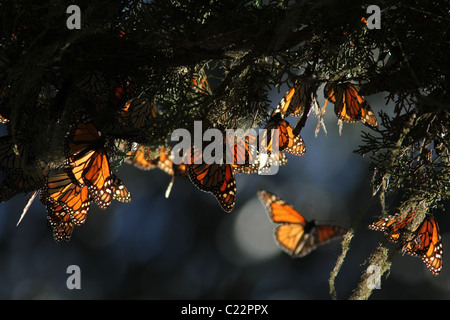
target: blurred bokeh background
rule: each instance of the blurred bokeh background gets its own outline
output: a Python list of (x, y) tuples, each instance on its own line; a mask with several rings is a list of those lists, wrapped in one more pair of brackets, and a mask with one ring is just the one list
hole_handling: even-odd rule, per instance
[[(368, 130), (362, 123), (344, 124), (342, 135), (339, 135), (336, 116), (333, 111), (333, 105), (329, 105), (325, 117), (328, 135), (322, 131), (315, 137), (316, 118), (311, 114), (302, 133), (308, 151), (302, 158), (288, 155), (289, 161), (275, 176), (237, 175), (237, 202), (234, 210), (228, 214), (224, 213), (213, 196), (198, 190), (189, 180), (176, 179), (168, 200), (164, 195), (171, 178), (160, 170), (142, 171), (128, 164), (123, 164), (117, 174), (131, 190), (133, 199), (128, 205), (114, 201), (108, 210), (102, 211), (93, 203), (84, 226), (76, 227), (70, 243), (56, 243), (53, 239), (51, 229), (47, 228), (45, 207), (36, 199), (21, 224), (16, 225), (28, 198), (22, 194), (5, 203), (0, 204), (0, 299), (330, 299), (328, 279), (341, 249), (339, 241), (322, 246), (304, 258), (293, 259), (276, 246), (273, 235), (274, 226), (255, 194), (259, 188), (275, 193), (289, 202), (308, 219), (315, 219), (324, 224), (334, 224), (347, 227), (360, 220), (343, 266), (336, 279), (337, 298), (345, 300), (356, 286), (365, 267), (364, 261), (384, 238), (383, 233), (368, 230), (367, 226), (381, 213), (378, 201), (367, 207), (371, 197), (369, 159), (352, 153), (361, 143), (361, 130)], [(432, 276), (420, 259), (400, 254), (394, 256), (390, 276), (382, 281), (380, 290), (375, 290), (370, 299), (450, 299), (450, 269), (446, 264), (446, 256), (450, 243), (448, 215), (436, 211), (444, 246), (444, 268), (438, 277)], [(69, 290), (65, 284), (69, 275), (66, 271), (69, 265), (79, 265), (81, 272), (81, 290)], [(388, 111), (383, 94), (366, 97), (377, 115), (380, 109)], [(274, 108), (284, 93), (285, 88), (271, 96)]]

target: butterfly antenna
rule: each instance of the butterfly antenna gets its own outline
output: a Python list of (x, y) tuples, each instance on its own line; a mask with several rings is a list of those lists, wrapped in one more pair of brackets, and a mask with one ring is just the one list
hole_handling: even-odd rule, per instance
[(16, 226), (18, 226), (28, 211), (29, 208), (33, 202), (38, 192), (38, 190), (35, 190), (29, 197), (26, 206), (25, 206), (21, 215), (18, 222), (17, 222)]

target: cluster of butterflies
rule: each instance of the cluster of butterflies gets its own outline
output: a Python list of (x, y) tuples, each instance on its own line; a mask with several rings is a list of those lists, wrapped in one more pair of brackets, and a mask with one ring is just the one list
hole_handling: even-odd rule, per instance
[[(19, 221), (20, 222), (31, 204), (38, 194), (41, 202), (46, 206), (48, 226), (52, 228), (54, 238), (57, 242), (70, 240), (75, 226), (80, 226), (85, 222), (91, 203), (95, 203), (102, 209), (108, 209), (113, 199), (122, 202), (131, 202), (131, 193), (118, 176), (113, 173), (106, 145), (107, 139), (99, 130), (94, 120), (88, 115), (83, 113), (73, 116), (68, 130), (64, 138), (63, 155), (64, 160), (54, 170), (45, 165), (37, 167), (34, 157), (36, 152), (31, 139), (24, 131), (12, 135), (8, 120), (4, 117), (3, 123), (7, 124), (9, 134), (0, 138), (0, 169), (8, 174), (0, 185), (0, 202), (5, 202), (19, 193), (32, 193)], [(90, 73), (79, 78), (76, 83), (81, 93), (94, 96), (106, 89), (99, 83), (97, 73)], [(125, 97), (127, 93), (128, 83), (117, 83), (107, 96), (111, 103), (120, 103), (119, 100)], [(127, 120), (126, 111), (122, 111), (124, 120)]]
[(359, 121), (368, 126), (374, 129), (378, 129), (378, 123), (375, 115), (370, 106), (363, 96), (361, 96), (355, 86), (349, 82), (327, 82), (323, 90), (325, 99), (325, 103), (321, 111), (318, 110), (317, 91), (319, 83), (307, 75), (303, 75), (294, 83), (293, 87), (288, 90), (274, 111), (272, 116), (284, 117), (289, 116), (299, 117), (297, 124), (292, 130), (294, 136), (299, 134), (306, 121), (312, 106), (315, 106), (314, 110), (319, 120), (317, 131), (320, 125), (324, 127), (323, 122), (323, 118), (328, 101), (332, 102), (335, 106), (334, 110), (341, 128), (342, 128), (342, 122), (354, 123)]
[[(293, 87), (286, 93), (271, 115), (264, 128), (263, 137), (248, 135), (236, 141), (230, 141), (234, 146), (234, 162), (230, 164), (187, 164), (175, 165), (171, 162), (170, 154), (166, 152), (162, 153), (160, 157), (149, 161), (145, 154), (150, 153), (145, 147), (141, 146), (134, 159), (128, 161), (139, 167), (148, 169), (158, 167), (171, 175), (189, 178), (200, 190), (212, 193), (226, 212), (230, 212), (234, 208), (236, 197), (236, 185), (234, 173), (243, 173), (247, 174), (256, 173), (266, 170), (273, 165), (283, 166), (288, 162), (285, 153), (297, 156), (303, 156), (306, 151), (305, 143), (300, 135), (300, 131), (308, 114), (317, 86), (311, 78), (305, 77), (300, 77)], [(374, 128), (379, 127), (376, 118), (368, 103), (358, 92), (354, 85), (347, 83), (328, 83), (325, 87), (324, 91), (326, 98), (335, 104), (335, 111), (339, 120), (351, 123), (359, 121)], [(198, 92), (212, 95), (212, 91), (204, 74), (199, 72), (199, 76), (193, 79), (193, 84)], [(299, 121), (295, 128), (284, 118), (289, 116), (300, 117)], [(194, 148), (191, 155), (191, 163), (195, 160), (200, 151)], [(257, 151), (262, 151), (269, 157), (263, 161)], [(278, 132), (276, 139), (271, 132)], [(258, 143), (262, 141), (266, 143), (262, 146)]]
[(432, 214), (427, 213), (420, 223), (415, 228), (413, 223), (416, 216), (415, 212), (409, 212), (405, 214), (398, 213), (384, 217), (369, 225), (369, 229), (383, 232), (388, 240), (392, 242), (397, 243), (401, 246), (401, 251), (410, 255), (420, 257), (426, 266), (433, 275), (438, 275), (442, 269), (443, 261), (443, 253), (441, 237), (438, 225), (435, 218)]
[[(349, 230), (335, 225), (317, 225), (315, 220), (307, 220), (290, 204), (276, 195), (264, 190), (258, 190), (257, 196), (267, 210), (270, 219), (275, 223), (279, 224), (276, 228), (274, 234), (276, 242), (285, 252), (294, 257), (303, 257), (321, 245), (340, 238)], [(420, 257), (426, 266), (433, 275), (438, 275), (442, 268), (443, 258), (442, 243), (438, 225), (432, 214), (426, 214), (423, 219), (415, 228), (411, 225), (416, 215), (412, 212), (405, 214), (399, 213), (382, 218), (369, 225), (368, 229), (384, 232), (388, 240), (401, 245), (401, 251), (413, 256)]]
[(107, 209), (113, 199), (123, 202), (131, 202), (131, 193), (120, 179), (112, 172), (104, 144), (104, 140), (91, 119), (86, 116), (81, 116), (71, 127), (65, 138), (65, 164), (56, 170), (35, 171), (31, 173), (26, 169), (27, 153), (22, 148), (17, 155), (14, 151), (14, 145), (11, 136), (2, 137), (4, 144), (8, 149), (2, 156), (1, 169), (8, 172), (8, 176), (2, 183), (0, 187), (0, 194), (2, 201), (9, 198), (19, 192), (33, 192), (27, 207), (40, 191), (40, 201), (46, 206), (48, 224), (53, 230), (53, 234), (56, 241), (68, 241), (72, 235), (74, 227), (82, 225), (85, 221), (90, 207), (91, 202), (95, 202), (101, 209)]
[[(80, 226), (85, 222), (91, 203), (95, 203), (102, 209), (107, 209), (113, 200), (131, 202), (131, 193), (118, 176), (113, 172), (106, 146), (108, 140), (97, 127), (95, 121), (88, 115), (82, 114), (73, 118), (64, 140), (64, 163), (56, 170), (27, 168), (31, 154), (26, 138), (9, 135), (0, 138), (0, 169), (8, 174), (0, 185), (0, 202), (6, 201), (18, 193), (32, 193), (21, 219), (35, 196), (40, 192), (40, 201), (46, 206), (48, 225), (52, 228), (55, 241), (69, 241), (75, 226)], [(305, 143), (300, 135), (315, 96), (316, 85), (310, 78), (302, 77), (286, 93), (271, 115), (264, 128), (266, 137), (247, 135), (229, 142), (230, 137), (225, 136), (224, 144), (232, 142), (234, 163), (195, 163), (202, 151), (193, 146), (188, 155), (189, 163), (174, 164), (170, 147), (161, 147), (157, 150), (134, 143), (131, 148), (120, 139), (114, 140), (115, 147), (125, 152), (125, 162), (144, 170), (159, 168), (173, 177), (166, 194), (167, 198), (175, 177), (188, 179), (201, 190), (215, 196), (224, 211), (231, 212), (235, 206), (236, 196), (235, 173), (252, 174), (267, 170), (273, 165), (283, 166), (287, 163), (286, 153), (302, 157), (306, 151)], [(260, 190), (258, 195), (273, 221), (281, 224), (275, 231), (276, 240), (283, 250), (294, 256), (303, 257), (319, 245), (343, 236), (347, 230), (338, 226), (316, 225), (314, 220), (308, 221), (290, 205), (276, 195)], [(405, 229), (412, 216), (408, 216), (402, 220), (398, 214), (371, 224), (370, 229), (385, 231), (390, 241), (402, 241), (404, 252), (422, 257), (427, 266), (433, 274), (438, 274), (442, 266), (442, 247), (438, 228), (434, 218), (428, 215), (420, 226), (412, 231)], [(118, 118), (120, 123), (135, 129), (145, 128), (147, 121), (158, 117), (158, 110), (155, 101), (143, 93), (135, 95), (135, 86), (128, 82), (119, 82), (109, 96), (110, 103), (119, 107)], [(335, 104), (335, 112), (339, 120), (351, 123), (359, 121), (374, 128), (379, 127), (376, 118), (368, 103), (350, 82), (339, 83), (329, 82), (324, 87), (325, 99)], [(82, 93), (92, 99), (97, 99), (105, 89), (104, 81), (99, 81), (101, 75), (93, 73), (81, 78), (77, 83)], [(213, 94), (205, 74), (201, 72), (191, 80), (194, 90), (202, 94)], [(300, 117), (295, 128), (286, 120), (288, 116)], [(8, 125), (8, 118), (1, 116), (1, 122)], [(262, 148), (267, 156), (263, 161), (260, 153)], [(270, 132), (279, 132), (275, 140)], [(259, 141), (266, 141), (265, 146), (258, 146)], [(410, 235), (406, 241), (404, 234)]]
[[(112, 198), (126, 203), (131, 200), (130, 192), (119, 178), (112, 172), (105, 146), (106, 138), (86, 114), (74, 118), (65, 138), (65, 162), (58, 170), (41, 169), (28, 170), (29, 144), (11, 135), (0, 138), (0, 147), (2, 156), (0, 160), (0, 169), (9, 174), (0, 185), (0, 201), (4, 202), (19, 192), (32, 192), (32, 199), (40, 191), (40, 200), (47, 208), (49, 225), (53, 228), (54, 237), (57, 241), (70, 240), (74, 227), (84, 223), (91, 202), (95, 202), (100, 208), (105, 209), (110, 205)], [(233, 211), (236, 199), (236, 188), (235, 173), (257, 173), (276, 165), (281, 166), (287, 163), (286, 153), (302, 157), (306, 150), (304, 142), (299, 133), (284, 117), (289, 116), (303, 116), (309, 108), (314, 86), (305, 77), (304, 81), (300, 80), (288, 91), (275, 109), (265, 127), (267, 136), (260, 140), (258, 136), (248, 135), (230, 142), (234, 145), (234, 163), (197, 164), (195, 160), (201, 155), (201, 151), (194, 146), (188, 156), (191, 160), (190, 164), (173, 164), (170, 148), (153, 150), (143, 145), (133, 144), (133, 148), (127, 152), (126, 162), (130, 163), (141, 169), (159, 168), (171, 175), (189, 179), (201, 190), (213, 194), (225, 212)], [(154, 101), (144, 93), (133, 96), (136, 86), (129, 82), (117, 82), (110, 90), (102, 74), (94, 72), (85, 75), (76, 81), (76, 85), (82, 95), (93, 101), (101, 101), (105, 92), (110, 92), (108, 96), (109, 103), (119, 107), (119, 122), (135, 129), (144, 128), (148, 119), (157, 117), (158, 110)], [(376, 126), (376, 119), (368, 104), (358, 93), (354, 86), (348, 83), (327, 85), (325, 91), (328, 99), (336, 104), (335, 110), (338, 118), (348, 122), (360, 121)], [(192, 79), (192, 86), (196, 92), (204, 94), (213, 94), (203, 70)], [(255, 149), (261, 151), (258, 141), (266, 141), (265, 150), (268, 157), (263, 160)], [(279, 135), (275, 140), (270, 133), (276, 128)], [(8, 123), (7, 119), (2, 116), (2, 123)], [(278, 146), (274, 145), (273, 141), (278, 141)]]

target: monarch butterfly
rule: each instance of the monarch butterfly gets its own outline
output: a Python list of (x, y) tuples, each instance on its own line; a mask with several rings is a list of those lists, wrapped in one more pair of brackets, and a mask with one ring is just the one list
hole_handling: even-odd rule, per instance
[(427, 214), (423, 221), (414, 232), (414, 236), (406, 245), (405, 252), (414, 256), (419, 256), (433, 275), (438, 275), (442, 269), (443, 259), (442, 243), (438, 225), (435, 219), (431, 214)]
[(80, 185), (86, 185), (93, 199), (101, 209), (106, 209), (111, 203), (113, 191), (112, 184), (112, 177), (109, 162), (104, 145), (104, 138), (89, 118), (84, 117), (74, 125), (69, 131), (66, 138), (66, 163), (69, 167), (68, 172), (72, 179)]
[(407, 213), (409, 214), (403, 215), (399, 213), (385, 217), (369, 225), (368, 228), (372, 230), (378, 231), (382, 231), (389, 240), (393, 242), (397, 242), (405, 231), (406, 231), (409, 224), (410, 224), (414, 217), (412, 212)]
[[(257, 136), (250, 134), (239, 136), (227, 133), (224, 138), (225, 158), (225, 163), (203, 163), (197, 164), (196, 161), (200, 155), (200, 150), (194, 146), (191, 152), (190, 158), (191, 162), (188, 166), (188, 173), (191, 180), (200, 190), (212, 193), (217, 199), (223, 210), (230, 213), (234, 208), (236, 197), (236, 183), (234, 175), (235, 172), (249, 174), (258, 172), (259, 166), (259, 162), (257, 152)], [(229, 153), (232, 149), (232, 154)]]
[(212, 193), (216, 198), (224, 211), (231, 212), (234, 208), (236, 196), (236, 184), (232, 164), (220, 164), (214, 163), (210, 164), (202, 163), (200, 164), (190, 164), (188, 168), (188, 174), (190, 179), (200, 190)]
[(206, 74), (203, 68), (201, 68), (199, 72), (192, 77), (192, 85), (194, 89), (195, 92), (210, 95), (212, 95), (212, 91), (208, 82)]
[(275, 230), (275, 238), (277, 243), (285, 252), (294, 257), (301, 257), (305, 256), (313, 250), (319, 245), (323, 244), (335, 239), (339, 238), (345, 234), (347, 230), (338, 226), (324, 225), (316, 225), (314, 220), (308, 221), (297, 211), (289, 204), (276, 195), (264, 190), (260, 190), (256, 193), (259, 199), (265, 207), (268, 212), (270, 219), (274, 222), (280, 224)]
[(228, 132), (225, 136), (226, 150), (226, 161), (231, 162), (234, 172), (249, 174), (253, 173), (258, 172), (259, 166), (259, 158), (257, 150), (258, 136), (251, 134), (247, 134), (240, 136), (233, 134), (228, 134)]
[(210, 164), (198, 161), (202, 156), (201, 150), (198, 147), (194, 146), (189, 151), (186, 157), (190, 162), (188, 165), (188, 175), (192, 183), (200, 189), (205, 192), (211, 193), (215, 196), (223, 210), (230, 213), (234, 208), (236, 196), (236, 185), (233, 168), (233, 164), (223, 163), (218, 163), (214, 162)]
[(165, 152), (161, 151), (159, 156), (153, 159), (147, 160), (147, 147), (140, 145), (136, 151), (133, 158), (129, 158), (124, 161), (131, 164), (132, 164), (136, 167), (142, 170), (148, 170), (158, 168), (171, 175), (173, 174), (172, 163), (168, 156)]
[(120, 116), (119, 121), (129, 125), (131, 127), (136, 129), (140, 129), (145, 128), (147, 123), (148, 119), (157, 117), (158, 111), (157, 106), (154, 100), (147, 95), (144, 94), (136, 98), (130, 99), (120, 111)]
[(256, 173), (260, 174), (269, 172), (270, 168), (274, 166), (282, 166), (286, 165), (288, 160), (286, 156), (283, 152), (265, 153), (258, 153), (256, 146), (258, 142), (256, 141), (257, 137), (250, 136), (245, 139), (247, 140), (240, 139), (239, 143), (234, 146), (234, 152), (232, 168), (235, 173), (250, 174)]
[[(136, 151), (133, 158), (128, 158), (124, 161), (142, 170), (150, 170), (155, 168), (159, 168), (167, 174), (172, 176), (172, 179), (167, 189), (165, 195), (167, 199), (169, 197), (174, 180), (175, 176), (187, 179), (189, 179), (188, 172), (188, 165), (184, 164), (185, 163), (175, 164), (173, 163), (171, 154), (163, 147), (159, 149), (160, 155), (155, 158), (147, 160), (149, 155), (156, 153), (141, 145)], [(131, 156), (134, 153), (130, 153)]]
[(145, 147), (143, 146), (139, 146), (135, 152), (129, 151), (128, 155), (133, 157), (127, 158), (125, 160), (126, 163), (131, 164), (138, 168), (142, 170), (150, 170), (155, 168), (155, 164), (150, 161), (147, 161), (146, 157), (145, 156)]
[[(80, 226), (85, 222), (91, 201), (91, 197), (86, 186), (81, 186), (71, 180), (68, 174), (64, 172), (58, 172), (49, 176), (45, 185), (41, 190), (40, 200), (47, 207), (49, 225), (53, 228), (54, 236), (55, 240), (59, 242), (62, 240), (69, 241), (71, 234), (72, 236), (74, 226)], [(131, 201), (131, 194), (124, 184), (116, 175), (112, 174), (113, 186), (113, 198), (122, 202), (127, 202)]]
[(438, 225), (435, 219), (431, 214), (427, 214), (424, 219), (415, 229), (411, 230), (409, 228), (414, 217), (413, 212), (406, 214), (397, 214), (382, 218), (368, 226), (370, 230), (383, 231), (389, 240), (393, 242), (400, 242), (402, 247), (402, 252), (407, 253), (413, 256), (419, 256), (433, 275), (437, 275), (441, 272), (443, 258), (442, 243)]
[(41, 202), (47, 206), (47, 208), (55, 208), (54, 204), (59, 204), (64, 208), (64, 212), (69, 215), (74, 225), (78, 226), (84, 223), (91, 204), (91, 198), (89, 192), (88, 187), (81, 185), (81, 186), (74, 182), (72, 180), (68, 173), (63, 171), (64, 172), (58, 172), (49, 176), (45, 185), (42, 189), (40, 198)]
[(277, 106), (272, 115), (274, 115), (279, 112), (284, 116), (292, 116), (301, 117), (305, 110), (309, 110), (312, 99), (311, 95), (317, 88), (317, 86), (312, 78), (307, 76), (301, 76), (295, 83), (293, 87), (288, 90), (280, 102)]
[(168, 174), (173, 176), (177, 176), (185, 178), (188, 178), (187, 169), (187, 165), (182, 163), (177, 165), (173, 163), (171, 154), (162, 146), (159, 151), (160, 155), (155, 158), (148, 160), (149, 154), (153, 154), (147, 147), (140, 145), (136, 151), (133, 158), (129, 158), (125, 160), (128, 163), (133, 165), (142, 170), (150, 170), (156, 168), (158, 168)]
[(272, 115), (265, 127), (265, 130), (263, 134), (263, 142), (265, 140), (268, 153), (272, 152), (274, 148), (273, 143), (272, 136), (273, 134), (271, 133), (273, 129), (278, 129), (278, 150), (286, 152), (298, 156), (302, 156), (306, 153), (306, 148), (303, 140), (300, 135), (295, 135), (293, 132), (294, 128), (287, 120), (283, 119), (281, 113), (278, 112), (274, 115)]
[(324, 94), (326, 99), (329, 100), (335, 104), (335, 112), (339, 120), (351, 123), (358, 121), (377, 129), (378, 125), (376, 117), (366, 100), (359, 94), (357, 90), (352, 84), (347, 82), (339, 84), (328, 82), (324, 88)]

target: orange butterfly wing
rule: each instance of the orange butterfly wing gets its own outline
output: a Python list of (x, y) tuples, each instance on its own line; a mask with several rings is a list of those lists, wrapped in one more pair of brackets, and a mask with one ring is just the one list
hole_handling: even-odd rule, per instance
[(306, 109), (309, 109), (308, 106), (312, 102), (311, 95), (317, 88), (312, 78), (307, 76), (302, 76), (301, 79), (297, 80), (295, 84), (292, 88), (288, 90), (278, 105), (273, 114), (273, 115), (278, 112), (285, 116), (292, 116), (301, 117)]
[(203, 68), (200, 71), (192, 77), (192, 85), (195, 92), (210, 95), (212, 95), (212, 91), (208, 82), (206, 74)]
[(70, 130), (67, 139), (68, 140), (66, 148), (67, 159), (66, 161), (70, 168), (69, 172), (80, 185), (86, 185), (89, 189), (90, 194), (101, 209), (105, 209), (110, 205), (112, 198), (112, 178), (108, 158), (106, 152), (103, 147), (104, 142), (100, 134), (92, 122), (88, 119), (83, 119), (76, 124), (74, 129)]
[(277, 196), (264, 190), (259, 190), (257, 193), (258, 197), (265, 207), (268, 212), (269, 216), (273, 222), (282, 224), (275, 229), (275, 238), (280, 247), (289, 254), (295, 257), (302, 257), (314, 250), (317, 246), (338, 238), (344, 235), (347, 230), (343, 228), (335, 226), (321, 225), (317, 226), (314, 221), (308, 221), (296, 210), (289, 204)]
[(156, 118), (158, 114), (158, 110), (157, 105), (154, 100), (147, 95), (143, 94), (138, 97), (130, 99), (131, 100), (127, 101), (120, 111), (120, 116), (118, 120), (123, 124), (127, 125), (132, 128), (139, 129), (145, 128), (147, 124), (149, 119)]
[(402, 251), (407, 253), (413, 256), (417, 256), (421, 257), (423, 261), (432, 274), (436, 275), (440, 273), (442, 266), (443, 254), (441, 238), (438, 226), (436, 221), (432, 215), (428, 214), (420, 225), (414, 230), (410, 230), (409, 227), (414, 217), (412, 211), (405, 215), (397, 214), (383, 218), (369, 225), (369, 229), (383, 231), (390, 241), (396, 242), (401, 241)]
[(236, 184), (232, 167), (230, 164), (215, 164), (217, 163), (208, 164), (204, 163), (198, 164), (193, 163), (188, 166), (188, 174), (190, 179), (200, 190), (212, 193), (216, 198), (224, 211), (231, 212), (234, 208), (236, 196)]
[(301, 94), (299, 86), (295, 85), (294, 87), (287, 91), (285, 95), (282, 99), (278, 105), (276, 109), (283, 115), (287, 115), (298, 116), (302, 114), (305, 106), (301, 102)]
[(256, 173), (258, 172), (259, 165), (258, 156), (257, 146), (258, 142), (258, 136), (249, 134), (242, 137), (236, 137), (233, 142), (234, 135), (226, 136), (227, 148), (227, 152), (232, 149), (232, 153), (229, 157), (227, 154), (227, 159), (232, 157), (233, 161), (232, 165), (234, 172), (247, 174)]
[(320, 244), (325, 243), (335, 238), (337, 238), (343, 236), (347, 231), (347, 229), (341, 228), (336, 226), (326, 225), (320, 225), (315, 227), (316, 233), (317, 243)]
[(280, 247), (291, 256), (296, 256), (300, 257), (306, 255), (311, 250), (300, 252), (305, 246), (306, 240), (311, 236), (305, 232), (304, 226), (297, 224), (283, 224), (276, 227), (274, 234), (277, 242)]
[[(155, 168), (155, 164), (152, 162), (147, 160), (145, 156), (145, 147), (143, 146), (139, 146), (134, 155), (134, 157), (125, 159), (125, 162), (133, 165), (138, 168), (142, 170), (150, 170)], [(132, 153), (129, 154), (132, 155)]]
[(260, 200), (264, 205), (272, 221), (276, 223), (296, 223), (305, 226), (307, 223), (306, 219), (299, 213), (289, 204), (274, 194), (263, 190), (258, 190), (257, 195)]
[(414, 238), (408, 241), (404, 248), (404, 251), (409, 254), (415, 256), (420, 256), (427, 267), (433, 275), (438, 275), (442, 269), (443, 259), (443, 254), (441, 237), (438, 225), (435, 219), (431, 214), (427, 214), (424, 220), (414, 232)]
[(377, 231), (382, 231), (389, 240), (393, 242), (398, 242), (402, 234), (409, 231), (407, 227), (414, 217), (411, 211), (407, 214), (403, 215), (399, 213), (382, 218), (368, 226), (369, 229)]
[(300, 135), (295, 135), (293, 132), (294, 128), (289, 122), (281, 118), (281, 113), (277, 113), (272, 116), (265, 127), (265, 130), (263, 134), (262, 140), (266, 145), (268, 153), (272, 153), (276, 146), (277, 145), (273, 146), (272, 131), (274, 129), (278, 129), (278, 150), (286, 152), (298, 156), (302, 156), (306, 153), (306, 148), (303, 140)]
[(91, 200), (87, 186), (80, 186), (72, 181), (72, 180), (66, 172), (52, 174), (48, 177), (46, 185), (41, 189), (41, 201), (46, 205), (48, 209), (55, 206), (55, 204), (61, 205), (66, 213), (70, 216), (74, 225), (80, 225), (84, 223), (90, 206)]
[(115, 200), (126, 203), (130, 202), (132, 198), (131, 197), (131, 193), (129, 190), (121, 180), (116, 175), (112, 174), (112, 196)]
[(331, 83), (327, 83), (324, 89), (324, 94), (326, 98), (335, 104), (335, 113), (340, 120), (350, 123), (360, 121), (369, 125), (375, 128), (379, 126), (375, 115), (366, 100), (361, 96), (353, 85), (349, 83), (337, 84)]
[(112, 178), (109, 165), (109, 161), (103, 149), (91, 152), (87, 154), (87, 156), (74, 161), (75, 167), (83, 167), (82, 179), (88, 188), (91, 195), (100, 208), (105, 209), (110, 205), (112, 198)]
[(314, 224), (311, 229), (309, 238), (305, 240), (305, 244), (298, 248), (298, 253), (296, 254), (300, 257), (307, 254), (318, 246), (340, 238), (349, 230), (341, 227), (329, 225), (316, 225)]
[(53, 229), (53, 236), (55, 241), (59, 242), (63, 241), (68, 242), (70, 239), (74, 228), (74, 224), (70, 216), (65, 210), (63, 206), (57, 203), (53, 203), (48, 205), (47, 208), (48, 213), (47, 220), (48, 226)]
[(369, 125), (373, 127), (378, 127), (377, 119), (374, 114), (366, 100), (360, 95), (355, 87), (351, 84), (347, 84), (345, 91), (345, 104), (347, 105), (348, 111), (347, 111), (351, 116), (355, 115), (359, 113), (360, 121)]
[(169, 152), (164, 148), (160, 148), (160, 155), (153, 159), (148, 159), (148, 155), (154, 152), (149, 152), (148, 148), (143, 146), (139, 146), (133, 158), (127, 159), (124, 161), (131, 164), (142, 170), (150, 170), (156, 168), (158, 168), (166, 173), (170, 175), (176, 176), (188, 179), (188, 166), (182, 163), (177, 165), (173, 163), (172, 158)]

